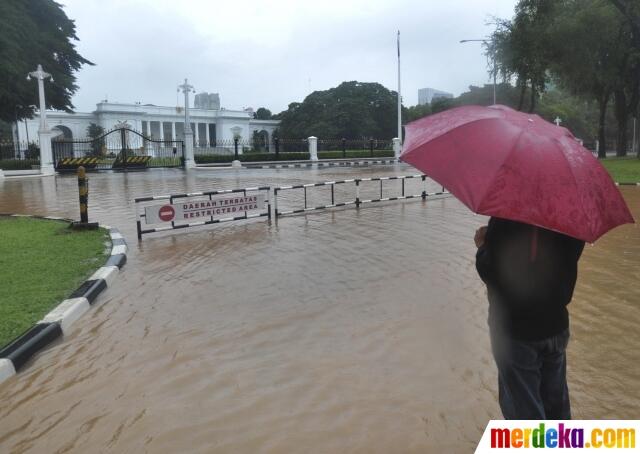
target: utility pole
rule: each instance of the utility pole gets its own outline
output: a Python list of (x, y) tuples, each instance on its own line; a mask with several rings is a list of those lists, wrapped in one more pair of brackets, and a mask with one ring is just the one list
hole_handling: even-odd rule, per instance
[(400, 143), (402, 143), (402, 130), (401, 107), (402, 100), (401, 93), (401, 77), (400, 54), (400, 32), (398, 29), (397, 36), (397, 54), (398, 62), (397, 60), (398, 78), (398, 89), (397, 112), (397, 138), (400, 139)]

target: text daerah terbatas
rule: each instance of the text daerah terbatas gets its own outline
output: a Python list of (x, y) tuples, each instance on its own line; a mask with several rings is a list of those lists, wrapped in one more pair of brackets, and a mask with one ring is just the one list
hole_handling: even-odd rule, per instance
[(243, 213), (247, 211), (259, 209), (258, 204), (258, 197), (254, 195), (252, 196), (245, 196), (231, 199), (211, 200), (187, 203), (182, 204), (183, 218), (188, 219), (198, 217), (205, 217), (223, 214)]

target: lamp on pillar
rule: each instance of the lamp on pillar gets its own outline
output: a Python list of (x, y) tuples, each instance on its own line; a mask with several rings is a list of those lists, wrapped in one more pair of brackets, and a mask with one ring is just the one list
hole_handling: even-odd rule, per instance
[(26, 79), (30, 81), (32, 77), (38, 79), (39, 108), (40, 112), (39, 142), (40, 146), (40, 167), (42, 175), (54, 175), (54, 169), (51, 145), (51, 141), (52, 133), (49, 129), (46, 122), (46, 108), (44, 88), (44, 80), (48, 78), (53, 82), (53, 78), (51, 74), (45, 72), (39, 63), (37, 68), (34, 72), (29, 72)]
[(188, 81), (185, 77), (184, 83), (178, 86), (177, 92), (183, 91), (185, 99), (184, 101), (185, 105), (184, 143), (185, 163), (185, 168), (189, 169), (195, 167), (193, 144), (193, 132), (191, 128), (189, 109), (189, 93), (191, 92), (195, 93), (194, 87), (188, 83)]

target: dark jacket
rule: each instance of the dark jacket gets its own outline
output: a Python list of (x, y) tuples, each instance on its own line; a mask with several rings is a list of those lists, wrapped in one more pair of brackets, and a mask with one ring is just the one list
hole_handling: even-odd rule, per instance
[(568, 327), (568, 312), (566, 308), (572, 297), (577, 277), (577, 264), (584, 247), (584, 242), (568, 236), (530, 225), (498, 218), (490, 218), (484, 245), (478, 249), (476, 257), (476, 268), (481, 278), (487, 285), (489, 300), (489, 323), (492, 329), (496, 329), (514, 338), (524, 340), (540, 340), (560, 333)]

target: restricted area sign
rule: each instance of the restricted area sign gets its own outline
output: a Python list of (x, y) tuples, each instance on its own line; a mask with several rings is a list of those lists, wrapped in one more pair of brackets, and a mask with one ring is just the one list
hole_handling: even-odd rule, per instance
[(186, 201), (184, 199), (174, 200), (173, 204), (156, 205), (145, 207), (145, 219), (147, 224), (154, 224), (170, 222), (191, 222), (210, 219), (220, 219), (232, 217), (236, 217), (253, 214), (264, 210), (265, 200), (265, 193), (257, 193), (249, 195), (235, 195), (215, 197), (211, 199)]

